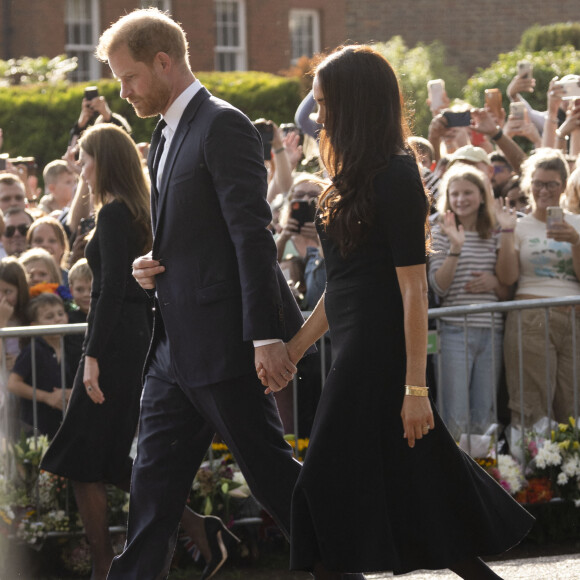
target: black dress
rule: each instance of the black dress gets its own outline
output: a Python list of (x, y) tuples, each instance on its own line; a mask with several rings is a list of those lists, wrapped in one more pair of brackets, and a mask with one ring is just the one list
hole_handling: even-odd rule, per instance
[[(41, 469), (78, 481), (120, 483), (129, 481), (132, 466), (129, 452), (137, 427), (142, 381), (142, 371), (150, 337), (150, 316), (147, 296), (132, 277), (131, 262), (142, 253), (144, 242), (127, 207), (119, 201), (111, 201), (100, 210), (94, 235), (86, 247), (86, 257), (93, 273), (93, 280), (87, 333), (84, 341), (83, 354), (75, 379), (73, 390), (63, 423), (42, 461)], [(105, 397), (104, 404), (94, 404), (88, 396), (83, 381), (85, 355), (95, 357), (99, 364), (99, 386)]]
[(375, 222), (365, 243), (348, 259), (342, 259), (337, 246), (320, 231), (327, 268), (325, 307), (330, 329), (333, 359), (315, 418), (308, 451), (292, 498), (291, 569), (310, 569), (319, 560), (330, 570), (340, 572), (371, 572), (393, 570), (397, 575), (417, 569), (442, 569), (471, 556), (501, 553), (519, 542), (530, 529), (534, 519), (482, 469), (457, 447), (434, 408), (435, 429), (410, 449), (404, 437), (400, 414), (404, 396), (406, 361), (403, 306), (395, 268), (425, 263), (424, 234), (425, 196), (415, 161), (407, 156), (393, 156), (387, 169), (375, 179), (376, 203)]

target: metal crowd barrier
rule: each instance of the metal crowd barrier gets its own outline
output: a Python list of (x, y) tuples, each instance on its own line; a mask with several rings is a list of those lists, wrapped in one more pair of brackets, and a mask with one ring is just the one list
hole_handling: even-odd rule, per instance
[[(547, 415), (551, 420), (551, 397), (549, 379), (550, 374), (548, 350), (548, 339), (550, 330), (549, 309), (554, 307), (580, 305), (580, 295), (561, 298), (513, 301), (455, 307), (434, 308), (429, 310), (429, 318), (436, 321), (436, 330), (429, 332), (429, 354), (441, 354), (440, 327), (440, 318), (447, 316), (462, 316), (465, 333), (465, 343), (467, 351), (468, 319), (471, 314), (518, 311), (519, 368), (520, 405), (522, 409), (520, 425), (525, 428), (523, 408), (524, 396), (521, 321), (521, 313), (523, 309), (538, 308), (545, 308), (546, 364), (547, 400)], [(12, 337), (32, 337), (33, 401), (33, 416), (34, 428), (37, 424), (36, 399), (35, 337), (47, 335), (61, 335), (61, 381), (64, 386), (65, 370), (64, 335), (84, 333), (87, 324), (67, 324), (46, 326), (18, 327), (0, 329), (0, 339)], [(295, 452), (298, 453), (298, 420), (300, 411), (298, 401), (298, 379), (295, 375), (293, 382), (293, 418), (295, 441)], [(579, 394), (577, 361), (575, 357), (573, 362), (574, 408), (574, 418), (579, 416)], [(317, 344), (320, 355), (320, 374), (323, 386), (326, 374), (326, 344), (322, 338)], [(2, 386), (4, 401), (9, 394), (5, 385), (7, 377), (5, 344), (2, 340), (2, 369), (4, 377)], [(577, 352), (577, 338), (575, 330), (576, 309), (570, 308), (570, 314), (572, 321), (572, 340), (573, 352)], [(468, 451), (470, 451), (471, 429), (469, 413), (469, 388), (466, 388), (468, 414), (466, 418)], [(0, 439), (12, 419), (8, 415), (8, 405), (4, 404), (2, 421), (5, 429), (0, 429)], [(496, 361), (494, 349), (492, 347), (492, 367), (490, 371), (490, 388), (495, 389), (492, 378), (495, 374), (494, 370), (501, 361)], [(438, 391), (441, 392), (446, 386), (441, 384), (441, 371), (439, 366), (437, 385)], [(494, 392), (494, 407), (493, 412), (497, 423), (497, 393)], [(491, 324), (493, 342), (495, 322), (492, 315)], [(305, 319), (311, 313), (304, 312)], [(441, 396), (437, 405), (441, 408)], [(522, 449), (526, 446), (522, 437)]]

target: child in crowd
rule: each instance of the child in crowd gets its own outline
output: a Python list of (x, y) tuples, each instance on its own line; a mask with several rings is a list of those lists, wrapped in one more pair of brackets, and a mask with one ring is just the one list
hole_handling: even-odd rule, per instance
[[(26, 429), (30, 430), (34, 424), (33, 415), (33, 396), (37, 399), (37, 428), (39, 433), (47, 435), (51, 438), (55, 435), (62, 419), (62, 413), (70, 396), (71, 389), (61, 387), (61, 359), (62, 353), (60, 335), (46, 335), (34, 339), (35, 370), (32, 365), (32, 342), (23, 348), (16, 361), (8, 380), (8, 390), (21, 398), (20, 418)], [(66, 324), (69, 320), (61, 297), (51, 293), (43, 293), (29, 301), (28, 316), (31, 325), (51, 325)], [(32, 387), (34, 370), (36, 381), (36, 396)], [(72, 377), (68, 372), (67, 385)]]
[[(86, 259), (82, 258), (73, 265), (69, 272), (69, 287), (74, 302), (79, 309), (69, 311), (69, 323), (86, 323), (91, 300), (92, 272)], [(84, 339), (84, 333), (66, 335), (65, 343), (67, 362), (72, 368), (77, 367), (80, 361)]]
[(58, 217), (63, 209), (71, 204), (77, 182), (77, 177), (70, 168), (66, 161), (62, 160), (54, 160), (45, 166), (43, 173), (43, 177), (45, 188), (45, 193), (39, 203), (39, 208), (47, 214), (53, 214), (53, 217)]
[(30, 287), (43, 283), (55, 283), (60, 285), (62, 282), (60, 272), (51, 255), (43, 248), (37, 247), (28, 250), (21, 254), (18, 260), (25, 270), (27, 275), (28, 283)]
[(79, 314), (74, 317), (78, 319), (73, 322), (85, 322), (88, 314), (91, 298), (92, 272), (85, 257), (75, 263), (69, 272), (69, 287), (74, 301), (79, 309), (74, 312)]
[[(0, 328), (15, 326), (23, 326), (27, 324), (26, 310), (29, 302), (29, 293), (25, 270), (15, 257), (5, 257), (0, 262)], [(10, 372), (20, 350), (18, 338), (5, 338), (6, 358), (6, 368)]]

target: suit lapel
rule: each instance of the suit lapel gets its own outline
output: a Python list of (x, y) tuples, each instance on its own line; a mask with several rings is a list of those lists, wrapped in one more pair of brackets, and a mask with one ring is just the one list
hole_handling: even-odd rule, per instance
[(159, 189), (158, 208), (158, 222), (168, 195), (168, 191), (172, 173), (179, 151), (185, 138), (190, 130), (194, 118), (202, 102), (211, 96), (208, 90), (202, 87), (196, 94), (185, 109), (175, 133), (171, 142), (164, 166)]

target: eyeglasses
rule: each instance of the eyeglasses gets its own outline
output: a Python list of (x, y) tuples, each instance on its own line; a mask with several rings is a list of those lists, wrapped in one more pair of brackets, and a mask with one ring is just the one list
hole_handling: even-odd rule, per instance
[(29, 229), (29, 225), (25, 224), (20, 224), (15, 226), (14, 225), (10, 225), (6, 227), (4, 234), (7, 238), (13, 237), (17, 230), (21, 236), (26, 236)]
[(505, 171), (509, 171), (509, 169), (507, 166), (498, 164), (497, 165), (493, 165), (494, 170), (494, 174), (500, 173)]
[(553, 193), (557, 192), (562, 186), (561, 182), (553, 181), (546, 182), (538, 180), (533, 180), (531, 183), (532, 189), (538, 192), (545, 188), (550, 192)]

